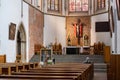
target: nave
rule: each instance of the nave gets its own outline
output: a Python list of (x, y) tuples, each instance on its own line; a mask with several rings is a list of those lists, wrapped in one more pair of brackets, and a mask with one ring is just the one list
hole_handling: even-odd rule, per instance
[[(23, 63), (25, 64), (20, 63), (16, 64), (18, 63), (1, 63), (1, 71), (0, 80), (92, 80), (93, 78), (93, 73), (94, 75), (93, 68), (93, 64), (89, 64), (77, 63), (59, 63), (52, 65), (47, 65), (47, 64), (43, 66), (37, 64), (40, 64), (38, 63), (29, 63), (27, 64)], [(70, 65), (75, 65), (73, 66)]]
[[(51, 64), (41, 65), (37, 62), (35, 63), (36, 62), (26, 63), (4, 63), (5, 61), (5, 55), (4, 55), (0, 57), (2, 62), (0, 64), (0, 80), (22, 80), (20, 79), (25, 80), (62, 80), (60, 79), (65, 80), (98, 80), (99, 76), (100, 76), (100, 79), (105, 77), (102, 77), (106, 75), (101, 75), (102, 73), (104, 74), (104, 72), (100, 73), (100, 72), (97, 73), (96, 71), (94, 74), (94, 67), (93, 63), (89, 64), (79, 63), (58, 63), (50, 65)], [(105, 80), (107, 79), (103, 79), (101, 80)], [(72, 65), (74, 66), (71, 66)]]
[[(120, 59), (119, 55), (120, 51), (120, 41), (119, 43), (120, 37), (119, 27), (120, 23), (120, 0), (9, 0), (0, 0), (0, 54), (7, 58), (0, 57), (0, 71), (1, 79), (5, 77), (9, 78), (11, 75), (11, 80), (14, 76), (14, 80), (17, 76), (12, 74), (15, 73), (20, 72), (20, 76), (16, 75), (20, 78), (19, 80), (23, 79), (23, 76), (27, 80), (35, 78), (44, 78), (39, 76), (33, 77), (35, 76), (27, 77), (21, 74), (25, 74), (21, 71), (28, 71), (35, 68), (39, 69), (43, 68), (41, 62), (41, 61), (46, 62), (48, 61), (47, 65), (50, 65), (53, 58), (55, 58), (55, 65), (51, 65), (53, 67), (59, 63), (62, 65), (67, 65), (63, 63), (67, 63), (72, 65), (78, 66), (80, 64), (84, 69), (83, 65), (93, 65), (94, 76), (93, 80), (120, 80), (120, 68), (119, 70), (120, 64)], [(75, 79), (92, 80), (89, 76), (91, 73), (88, 68), (87, 71), (83, 69), (85, 72), (79, 74), (83, 77), (75, 78), (71, 76), (67, 77), (69, 73), (64, 76), (68, 80), (68, 78), (73, 80)], [(45, 55), (40, 56), (42, 51), (45, 52), (50, 50), (55, 56), (49, 60), (46, 60)], [(83, 64), (86, 58), (92, 61), (88, 64)], [(102, 56), (102, 63), (98, 63), (99, 59), (96, 55)], [(41, 45), (42, 49), (38, 48), (36, 52), (36, 45)], [(76, 67), (72, 66), (73, 70), (77, 71)], [(50, 79), (49, 73), (45, 73)], [(94, 55), (94, 58), (90, 57)], [(51, 74), (59, 75), (55, 73)], [(63, 76), (65, 74), (59, 74)], [(64, 67), (60, 69), (65, 69)], [(89, 58), (86, 57), (89, 55)]]

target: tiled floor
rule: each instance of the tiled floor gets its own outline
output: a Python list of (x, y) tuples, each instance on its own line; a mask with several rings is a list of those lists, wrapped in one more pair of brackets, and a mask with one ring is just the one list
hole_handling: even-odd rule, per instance
[(94, 75), (94, 79), (92, 80), (107, 80), (107, 74), (104, 72), (95, 72)]

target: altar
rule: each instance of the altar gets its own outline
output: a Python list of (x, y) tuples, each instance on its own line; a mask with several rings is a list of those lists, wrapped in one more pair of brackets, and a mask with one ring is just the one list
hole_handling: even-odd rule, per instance
[(91, 46), (67, 46), (63, 49), (65, 49), (65, 54), (83, 54), (88, 53), (89, 55), (90, 47)]

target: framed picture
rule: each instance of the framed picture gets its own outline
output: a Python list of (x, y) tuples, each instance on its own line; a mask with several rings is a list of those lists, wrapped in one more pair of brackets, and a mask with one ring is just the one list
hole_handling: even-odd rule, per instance
[(117, 11), (118, 15), (118, 19), (120, 20), (120, 0), (116, 0)]
[(111, 32), (114, 32), (114, 22), (113, 9), (111, 5), (110, 9), (109, 18), (110, 22), (109, 20), (110, 24), (110, 28)]
[[(45, 63), (46, 61), (47, 60), (51, 60), (52, 58), (52, 53), (53, 55), (52, 49), (49, 49), (41, 48), (40, 53), (40, 61)], [(48, 58), (49, 59), (47, 59), (47, 58)]]
[(12, 23), (9, 25), (9, 38), (10, 40), (14, 40), (15, 36), (16, 26), (16, 24)]

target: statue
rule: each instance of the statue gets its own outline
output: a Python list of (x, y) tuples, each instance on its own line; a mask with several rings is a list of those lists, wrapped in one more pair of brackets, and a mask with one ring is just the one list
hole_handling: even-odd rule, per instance
[(84, 37), (84, 46), (88, 46), (88, 42), (89, 44), (88, 40), (88, 38), (89, 40), (88, 35), (85, 34)]
[(70, 36), (68, 34), (67, 42), (68, 40), (68, 46), (72, 45), (71, 44)]
[(78, 45), (80, 45), (80, 39), (83, 35), (83, 22), (82, 24), (80, 19), (78, 19), (77, 22), (78, 23), (72, 24), (74, 27), (74, 31), (76, 36), (78, 40)]

